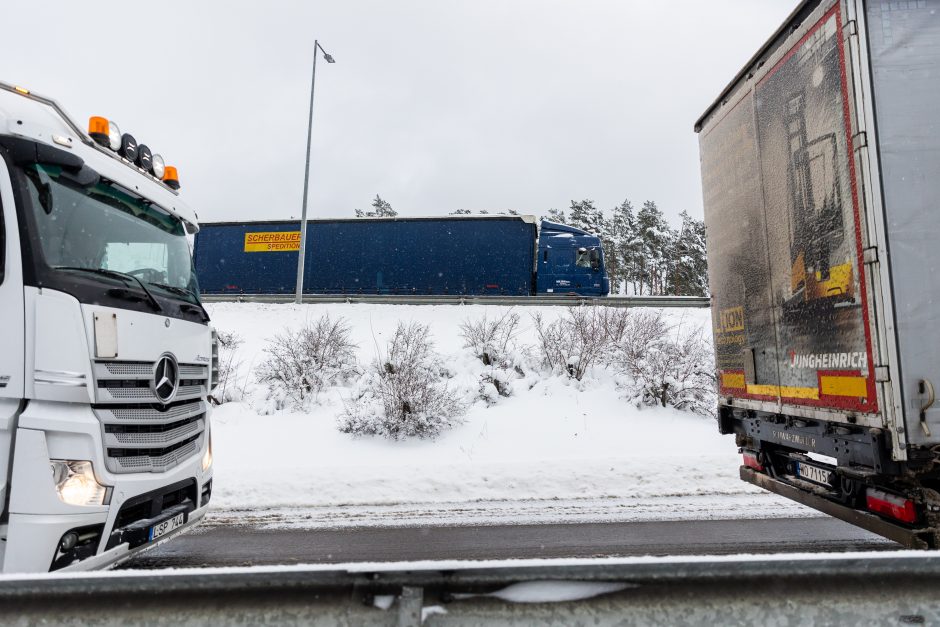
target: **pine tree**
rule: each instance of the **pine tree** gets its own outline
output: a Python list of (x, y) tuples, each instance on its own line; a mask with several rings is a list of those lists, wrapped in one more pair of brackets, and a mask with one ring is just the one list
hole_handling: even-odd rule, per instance
[(641, 293), (645, 292), (652, 295), (662, 294), (664, 290), (668, 250), (672, 242), (672, 232), (654, 201), (646, 201), (636, 217), (639, 250), (637, 278)]
[(585, 231), (592, 234), (599, 235), (603, 234), (607, 230), (606, 221), (603, 212), (595, 207), (593, 200), (585, 199), (579, 202), (572, 200), (567, 224)]
[[(609, 247), (605, 245), (605, 256), (612, 287), (615, 293), (621, 293), (626, 290), (627, 284), (635, 280), (636, 253), (637, 245), (635, 236), (636, 232), (636, 222), (632, 205), (626, 198), (621, 204), (613, 209), (612, 218), (609, 223)], [(632, 291), (636, 292), (635, 284)]]
[(367, 212), (359, 209), (355, 209), (355, 213), (356, 217), (394, 217), (398, 215), (391, 205), (377, 194), (371, 205), (373, 210)]
[(705, 230), (703, 221), (693, 218), (684, 210), (680, 215), (682, 223), (677, 233), (673, 256), (674, 260), (669, 289), (669, 294), (682, 295), (706, 296), (708, 292), (707, 273), (707, 262), (705, 244)]
[(552, 208), (548, 210), (546, 215), (541, 217), (543, 218), (541, 219), (560, 224), (566, 224), (566, 217), (564, 211), (558, 209)]

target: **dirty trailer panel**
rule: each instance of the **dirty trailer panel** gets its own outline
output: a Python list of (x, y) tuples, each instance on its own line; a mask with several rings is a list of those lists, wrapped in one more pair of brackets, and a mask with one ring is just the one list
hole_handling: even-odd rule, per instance
[(805, 0), (695, 125), (699, 132), (717, 363), (721, 378), (720, 431), (734, 434), (743, 454), (742, 478), (862, 526), (873, 520), (885, 536), (906, 538), (907, 545), (940, 548), (940, 408), (933, 402), (940, 377), (940, 284), (935, 274), (940, 266), (940, 128), (935, 111), (940, 94), (940, 0)]
[(700, 135), (714, 320), (722, 396), (871, 413), (878, 412), (868, 318), (858, 195), (855, 180), (845, 45), (841, 37), (843, 19), (837, 3), (814, 19), (808, 31), (752, 83), (745, 96), (706, 124)]
[[(490, 294), (527, 295), (532, 293), (536, 238), (535, 220), (520, 217), (442, 218), (315, 220), (308, 223), (304, 293), (341, 294)], [(208, 294), (233, 293), (258, 294), (293, 293), (295, 288), (300, 222), (205, 223), (196, 238), (195, 251), (196, 266), (202, 292)]]

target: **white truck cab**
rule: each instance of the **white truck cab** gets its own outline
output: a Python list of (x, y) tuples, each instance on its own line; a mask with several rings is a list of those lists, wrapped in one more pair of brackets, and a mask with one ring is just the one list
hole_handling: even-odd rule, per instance
[(196, 213), (179, 198), (176, 170), (105, 118), (92, 118), (87, 133), (54, 101), (0, 82), (0, 508), (0, 562), (4, 573), (98, 568), (112, 565), (197, 523), (206, 513), (212, 485), (209, 396), (217, 371), (215, 337), (200, 301), (187, 235), (197, 231)]

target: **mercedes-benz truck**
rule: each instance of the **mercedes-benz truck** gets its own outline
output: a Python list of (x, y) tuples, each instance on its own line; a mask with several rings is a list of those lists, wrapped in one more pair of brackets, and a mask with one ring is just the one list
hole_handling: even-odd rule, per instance
[(21, 87), (0, 83), (0, 436), (0, 560), (3, 572), (37, 572), (108, 567), (195, 524), (206, 512), (213, 483), (208, 399), (215, 371), (213, 333), (199, 297), (188, 236), (197, 230), (196, 213), (180, 199), (177, 170), (106, 117), (92, 117), (86, 131), (55, 102)]

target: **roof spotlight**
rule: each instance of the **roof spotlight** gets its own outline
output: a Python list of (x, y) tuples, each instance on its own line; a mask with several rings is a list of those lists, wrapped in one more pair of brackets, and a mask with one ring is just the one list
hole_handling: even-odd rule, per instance
[(157, 154), (153, 154), (151, 160), (151, 170), (154, 176), (159, 179), (163, 179), (165, 171), (165, 162), (161, 155)]
[(117, 151), (120, 149), (121, 145), (122, 135), (119, 127), (112, 121), (108, 121), (108, 130), (109, 146), (112, 150)]
[(138, 166), (147, 171), (150, 171), (152, 166), (152, 152), (147, 145), (139, 144), (136, 162)]
[(135, 162), (138, 154), (138, 146), (137, 142), (133, 136), (129, 134), (124, 134), (121, 139), (119, 154), (128, 160), (128, 161)]

